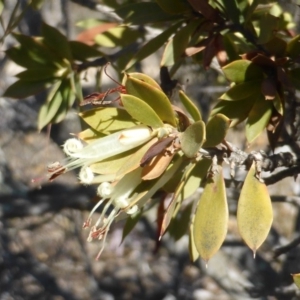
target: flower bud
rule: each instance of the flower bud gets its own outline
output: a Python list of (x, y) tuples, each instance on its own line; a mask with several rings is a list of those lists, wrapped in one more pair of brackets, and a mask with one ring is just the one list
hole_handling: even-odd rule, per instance
[(126, 213), (129, 215), (132, 215), (136, 213), (138, 210), (139, 209), (137, 205), (133, 205), (132, 207), (127, 210), (126, 209)]
[(63, 150), (66, 154), (70, 156), (75, 153), (82, 149), (83, 147), (82, 142), (75, 138), (71, 138), (66, 141), (63, 146)]
[(79, 181), (80, 179), (81, 183), (86, 184), (90, 184), (92, 183), (94, 178), (94, 174), (91, 169), (90, 167), (82, 167), (79, 173)]
[(104, 182), (100, 184), (97, 189), (97, 194), (101, 197), (105, 199), (110, 197), (111, 193), (112, 193), (113, 189), (110, 183), (108, 182)]

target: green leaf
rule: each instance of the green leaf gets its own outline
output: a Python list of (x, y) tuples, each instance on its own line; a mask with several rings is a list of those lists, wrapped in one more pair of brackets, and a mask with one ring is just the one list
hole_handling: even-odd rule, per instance
[(245, 81), (258, 80), (263, 79), (264, 76), (261, 68), (251, 62), (247, 60), (238, 60), (228, 64), (228, 65), (222, 68), (226, 78), (230, 81), (237, 83), (240, 83)]
[(83, 101), (83, 97), (82, 90), (80, 74), (78, 72), (74, 72), (70, 74), (70, 78), (72, 86), (73, 92), (75, 93), (76, 97), (78, 100), (78, 102), (82, 102)]
[(184, 186), (180, 194), (182, 200), (183, 200), (189, 197), (195, 193), (202, 183), (204, 179), (206, 179), (208, 173), (208, 169), (210, 168), (212, 162), (208, 159), (202, 159), (198, 162), (197, 162), (195, 166), (185, 181)]
[(177, 241), (186, 234), (188, 230), (190, 225), (190, 221), (193, 207), (193, 203), (191, 203), (188, 205), (176, 215), (176, 217), (172, 219), (168, 230), (169, 233), (174, 240)]
[[(53, 52), (41, 42), (41, 39), (31, 37), (20, 34), (18, 34), (14, 33), (13, 35), (16, 40), (20, 43), (19, 53), (24, 56), (29, 58), (32, 61), (41, 65), (48, 66), (48, 67), (55, 66), (53, 67), (61, 66), (61, 60), (59, 60)], [(21, 58), (24, 59), (24, 57)]]
[(215, 115), (219, 113), (226, 115), (231, 121), (230, 127), (233, 127), (246, 119), (254, 104), (257, 98), (257, 97), (261, 96), (261, 94), (259, 95), (254, 95), (239, 101), (229, 101), (223, 100), (218, 103), (214, 108), (211, 113), (211, 118)]
[(276, 91), (275, 97), (273, 101), (273, 104), (276, 110), (279, 114), (283, 116), (284, 112), (284, 108), (281, 97), (280, 97), (278, 93)]
[(237, 215), (237, 219), (239, 231), (246, 244), (254, 251), (254, 257), (257, 250), (265, 240), (270, 230), (272, 224), (273, 218), (272, 206), (271, 201), (266, 185), (258, 180), (255, 176), (255, 164), (254, 161), (248, 173), (241, 191), (238, 203)]
[(67, 101), (66, 102), (64, 98), (62, 98), (63, 100), (56, 113), (52, 119), (51, 120), (51, 124), (56, 124), (64, 120), (68, 112), (69, 108)]
[(164, 124), (156, 113), (147, 103), (140, 99), (134, 96), (126, 94), (121, 94), (121, 100), (124, 107), (129, 114), (136, 120), (142, 123), (143, 124), (150, 126), (154, 128), (159, 128), (163, 127)]
[(43, 81), (47, 79), (53, 79), (57, 77), (58, 77), (59, 73), (57, 69), (55, 68), (31, 68), (29, 69), (17, 74), (16, 77), (24, 81)]
[(193, 35), (197, 27), (201, 24), (202, 20), (200, 19), (195, 19), (179, 30), (174, 36), (167, 44), (164, 50), (163, 57), (162, 56), (161, 66), (171, 66), (178, 62), (181, 58), (185, 57), (185, 50), (187, 47), (191, 38)]
[(109, 47), (126, 46), (134, 42), (136, 42), (137, 39), (141, 37), (141, 33), (140, 32), (129, 27), (121, 26), (117, 26), (119, 27), (115, 27), (108, 30), (103, 33), (96, 35), (94, 39), (97, 44), (103, 47)]
[(260, 28), (258, 40), (259, 45), (260, 44), (264, 44), (271, 40), (274, 36), (274, 31), (275, 33), (278, 29), (279, 18), (278, 20), (278, 18), (271, 14), (267, 13), (267, 14), (262, 15), (260, 20), (260, 24), (259, 28)]
[[(119, 169), (124, 165), (131, 155), (135, 153), (137, 151), (136, 148), (135, 149), (127, 151), (125, 152), (127, 153), (122, 153), (96, 163), (95, 163), (89, 166), (94, 173), (99, 174), (116, 174)], [(139, 165), (136, 166), (139, 167)]]
[(233, 100), (231, 101), (240, 100), (246, 98), (254, 94), (258, 94), (261, 90), (261, 81), (245, 81), (247, 82), (242, 82), (237, 84), (230, 88), (227, 92), (222, 95), (221, 95), (220, 99), (225, 100)]
[(94, 18), (89, 18), (76, 22), (76, 26), (81, 27), (79, 28), (89, 29), (105, 23), (107, 22), (105, 21), (104, 21)]
[(122, 85), (126, 86), (126, 80), (129, 78), (134, 78), (143, 81), (156, 88), (162, 91), (161, 87), (160, 86), (154, 79), (147, 75), (143, 73), (135, 72), (130, 72), (132, 73), (127, 73), (127, 77), (126, 75), (124, 76), (122, 81)]
[(189, 99), (187, 95), (181, 90), (179, 92), (179, 98), (181, 102), (187, 111), (191, 116), (194, 121), (198, 121), (202, 120), (202, 119), (200, 111), (191, 99)]
[(130, 77), (127, 73), (127, 79), (125, 85), (128, 94), (135, 96), (146, 102), (157, 114), (162, 121), (170, 124), (171, 125), (176, 126), (175, 115), (170, 102), (168, 98), (162, 91), (143, 81), (135, 78)]
[(228, 207), (226, 197), (225, 185), (222, 173), (222, 167), (218, 165), (218, 172), (214, 175), (213, 179), (208, 179), (201, 197), (199, 201), (195, 216), (193, 236), (196, 248), (202, 258), (207, 262), (220, 248), (226, 236), (228, 223)]
[(272, 114), (272, 102), (270, 101), (265, 100), (263, 96), (262, 96), (258, 98), (257, 99), (250, 112), (249, 115), (246, 125), (246, 136), (249, 143), (250, 143), (259, 136), (266, 127), (268, 125), (270, 118)]
[(54, 117), (51, 122), (52, 123), (58, 123), (64, 120), (69, 110), (72, 106), (74, 103), (76, 96), (72, 89), (70, 80), (68, 79), (64, 79), (61, 84), (59, 91), (61, 94), (63, 101), (59, 109)]
[(79, 116), (93, 129), (104, 134), (110, 134), (114, 132), (134, 126), (137, 124), (125, 110), (112, 107), (99, 107), (101, 108), (92, 109), (85, 112), (79, 113)]
[(293, 280), (297, 287), (300, 289), (300, 273), (296, 274), (291, 274), (293, 278)]
[(206, 139), (205, 127), (205, 123), (201, 120), (192, 124), (181, 134), (180, 139), (181, 146), (182, 150), (187, 157), (191, 158), (195, 157), (197, 153), (200, 149)]
[(199, 258), (199, 254), (196, 247), (194, 237), (194, 220), (195, 216), (193, 216), (191, 222), (189, 229), (189, 253), (191, 261), (194, 262)]
[(133, 65), (147, 57), (158, 50), (159, 48), (163, 46), (168, 39), (177, 29), (182, 23), (183, 22), (178, 22), (161, 33), (146, 43), (134, 56), (129, 62), (124, 69), (128, 69), (132, 67)]
[(143, 209), (141, 207), (141, 209), (137, 214), (131, 215), (126, 219), (126, 222), (124, 226), (122, 235), (122, 239), (121, 244), (124, 241), (127, 236), (134, 228), (140, 219), (143, 213)]
[[(27, 50), (22, 49), (19, 47), (13, 47), (5, 51), (6, 55), (14, 62), (19, 65), (25, 68), (40, 68), (45, 67), (38, 62), (35, 61), (29, 54)], [(54, 66), (46, 66), (46, 69), (47, 68), (52, 67)]]
[(63, 98), (61, 93), (59, 89), (62, 83), (61, 81), (57, 81), (52, 87), (48, 94), (47, 100), (42, 106), (39, 112), (38, 121), (38, 129), (40, 130), (47, 125), (52, 122), (52, 120), (55, 116), (59, 110), (63, 102)]
[(107, 135), (100, 133), (96, 131), (91, 128), (89, 128), (82, 131), (78, 134), (78, 138), (79, 138), (87, 143), (90, 143), (96, 140), (97, 139), (101, 138)]
[(232, 34), (229, 32), (223, 35), (223, 42), (224, 48), (227, 54), (229, 61), (233, 61), (238, 60), (240, 59), (239, 55), (239, 51), (237, 46), (233, 38), (232, 39)]
[(70, 51), (71, 49), (72, 56), (74, 59), (75, 60), (84, 61), (90, 58), (102, 57), (103, 55), (102, 53), (95, 48), (93, 47), (78, 41), (69, 41)]
[(295, 59), (299, 57), (300, 55), (300, 35), (298, 35), (296, 36), (288, 42), (286, 50), (287, 55), (293, 59)]
[(216, 114), (209, 120), (206, 126), (206, 140), (204, 144), (203, 145), (204, 148), (213, 147), (217, 146), (219, 144), (224, 140), (228, 130), (231, 122), (229, 118), (222, 114)]
[[(239, 24), (240, 22), (240, 18), (242, 17), (239, 7), (242, 4), (237, 2), (236, 0), (220, 0), (224, 9), (226, 16), (229, 20), (235, 24)], [(241, 21), (243, 21), (242, 19)]]
[(3, 96), (6, 97), (17, 98), (15, 99), (25, 98), (30, 96), (35, 95), (50, 87), (50, 86), (54, 83), (49, 80), (36, 81), (32, 81), (18, 80), (10, 86), (8, 87)]
[(42, 34), (44, 38), (44, 42), (53, 52), (58, 57), (62, 59), (66, 59), (71, 62), (72, 62), (73, 59), (71, 51), (68, 40), (65, 35), (64, 35), (59, 31), (55, 28), (45, 23), (43, 23), (42, 28)]
[(166, 12), (169, 14), (185, 14), (191, 12), (192, 12), (192, 10), (190, 6), (183, 0), (156, 0), (156, 1), (161, 8)]
[(245, 23), (251, 20), (253, 16), (253, 14), (255, 11), (257, 7), (260, 3), (260, 0), (253, 0), (251, 4), (249, 2), (248, 4), (245, 8), (244, 13)]
[(125, 4), (121, 6), (117, 9), (115, 11), (116, 14), (123, 19), (125, 23), (137, 25), (144, 25), (149, 23), (164, 22), (170, 21), (178, 19), (178, 16), (169, 14), (162, 10), (158, 4), (154, 2), (142, 2), (138, 3)]

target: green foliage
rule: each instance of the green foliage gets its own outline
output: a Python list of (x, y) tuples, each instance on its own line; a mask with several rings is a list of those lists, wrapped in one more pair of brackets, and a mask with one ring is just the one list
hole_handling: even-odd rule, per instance
[(163, 92), (150, 84), (144, 81), (133, 77), (128, 74), (125, 83), (126, 91), (134, 96), (139, 98), (146, 102), (157, 114), (163, 122), (166, 122), (173, 126), (176, 124), (175, 115), (168, 98)]
[(203, 146), (204, 147), (213, 147), (223, 142), (223, 140), (224, 140), (230, 125), (230, 119), (225, 116), (221, 114), (217, 114), (210, 119), (206, 126), (206, 140)]
[(195, 157), (206, 139), (205, 126), (204, 122), (200, 120), (196, 122), (191, 125), (181, 134), (180, 139), (182, 150), (187, 157), (191, 158)]
[(131, 119), (130, 115), (124, 110), (112, 107), (103, 108), (101, 107), (89, 110), (88, 110), (79, 114), (84, 121), (94, 130), (103, 134), (110, 134), (122, 128), (129, 128), (137, 124), (137, 122)]
[[(19, 79), (7, 89), (3, 96), (14, 98), (25, 98), (31, 95), (37, 94), (48, 89), (48, 95), (46, 101), (41, 108), (38, 121), (38, 128), (41, 129), (50, 123), (57, 123), (63, 120), (69, 109), (74, 103), (76, 97), (81, 98), (76, 88), (79, 84), (76, 72), (73, 68), (74, 64), (74, 59), (81, 59), (85, 60), (91, 57), (99, 56), (100, 52), (84, 44), (77, 42), (69, 42), (65, 36), (56, 29), (44, 23), (42, 27), (42, 37), (34, 38), (19, 34), (14, 34), (14, 38), (18, 41), (20, 45), (7, 50), (6, 53), (8, 57), (16, 63), (25, 68), (25, 70), (15, 76)], [(86, 53), (77, 54), (82, 51)]]
[[(93, 103), (100, 107), (83, 107), (78, 115), (87, 127), (76, 136), (87, 144), (79, 149), (66, 143), (64, 149), (69, 158), (66, 164), (49, 168), (49, 180), (53, 179), (68, 170), (81, 167), (82, 184), (99, 184), (98, 194), (106, 203), (96, 229), (92, 225), (90, 239), (105, 238), (112, 221), (118, 217), (127, 219), (123, 234), (123, 239), (127, 236), (147, 209), (148, 199), (162, 192), (157, 222), (160, 239), (167, 230), (176, 240), (189, 230), (191, 260), (195, 260), (200, 255), (206, 262), (219, 250), (227, 234), (228, 211), (222, 165), (225, 157), (214, 156), (225, 147), (227, 155), (232, 150), (226, 140), (227, 132), (241, 122), (245, 122), (244, 133), (248, 143), (253, 143), (262, 132), (267, 131), (270, 145), (274, 147), (279, 139), (287, 104), (295, 105), (285, 97), (289, 93), (300, 90), (300, 36), (291, 36), (292, 19), (278, 4), (268, 5), (269, 1), (223, 0), (215, 1), (182, 0), (152, 1), (119, 4), (115, 1), (102, 1), (115, 10), (120, 20), (119, 24), (107, 20), (88, 19), (77, 23), (83, 29), (82, 42), (70, 41), (55, 28), (43, 23), (40, 37), (31, 37), (18, 33), (11, 34), (19, 44), (5, 51), (6, 55), (15, 63), (25, 69), (16, 75), (17, 81), (7, 88), (4, 96), (20, 99), (46, 91), (46, 97), (39, 114), (38, 129), (62, 120), (78, 98), (77, 106)], [(148, 75), (134, 71), (135, 65), (161, 49), (162, 54), (160, 58), (161, 66), (170, 67), (170, 76), (192, 59), (193, 63), (208, 69), (214, 58), (221, 68), (223, 79), (228, 87), (210, 113), (206, 125), (196, 104), (180, 89), (178, 97), (184, 109), (175, 106), (169, 99), (170, 92)], [(272, 208), (266, 186), (257, 179), (257, 169), (253, 164), (245, 180), (240, 196), (237, 215), (239, 230), (246, 243), (255, 253), (267, 237), (272, 223)], [(90, 67), (102, 66), (109, 59), (120, 74), (123, 69), (132, 71), (125, 74), (121, 84), (102, 93), (94, 93), (83, 98), (80, 74)], [(13, 31), (23, 15), (16, 4), (2, 39)], [(205, 188), (194, 212), (192, 203), (185, 202), (201, 186)], [(106, 54), (107, 48), (121, 49), (120, 54)], [(102, 184), (108, 184), (112, 192), (107, 195), (102, 191)], [(44, 1), (30, 1), (31, 7), (38, 9)], [(154, 37), (148, 38), (147, 32), (155, 29), (159, 33)], [(166, 78), (167, 85), (177, 85), (171, 78)], [(117, 93), (113, 102), (107, 99), (111, 93)], [(132, 45), (139, 45), (137, 50), (125, 50)], [(94, 31), (92, 38), (84, 37), (84, 33), (90, 33)], [(111, 204), (114, 208), (108, 215), (108, 208)], [(4, 3), (0, 2), (0, 13)], [(85, 181), (92, 174), (90, 181)]]
[(146, 125), (150, 126), (154, 128), (159, 128), (163, 126), (163, 122), (162, 121), (153, 109), (144, 101), (134, 96), (125, 94), (121, 96), (121, 100), (124, 107), (129, 114), (136, 120)]

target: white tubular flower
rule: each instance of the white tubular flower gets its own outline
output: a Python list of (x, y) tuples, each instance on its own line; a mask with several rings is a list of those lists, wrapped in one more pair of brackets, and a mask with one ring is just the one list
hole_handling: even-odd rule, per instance
[(125, 146), (133, 146), (135, 147), (140, 145), (142, 140), (144, 144), (144, 142), (148, 141), (151, 136), (151, 132), (150, 128), (146, 126), (141, 125), (136, 127), (129, 130), (124, 130), (121, 134), (119, 138), (119, 143)]
[(151, 131), (149, 127), (142, 125), (140, 125), (135, 127), (114, 133), (99, 139), (89, 144), (80, 151), (76, 152), (71, 155), (72, 157), (80, 159), (96, 159), (99, 161), (121, 153), (132, 149), (146, 142), (152, 138)]
[(82, 145), (81, 141), (75, 138), (71, 138), (66, 141), (63, 146), (63, 151), (69, 156), (77, 152), (83, 148), (83, 143)]
[(139, 125), (132, 128), (124, 130), (117, 132), (96, 140), (81, 149), (77, 151), (69, 151), (69, 147), (70, 146), (66, 147), (69, 155), (68, 161), (64, 167), (68, 170), (71, 170), (82, 166), (83, 165), (90, 165), (93, 163), (101, 161), (108, 158), (122, 153), (135, 148), (147, 142), (153, 137), (153, 133), (150, 128), (144, 125)]
[[(113, 188), (109, 182), (104, 182), (99, 186), (97, 191), (98, 195), (102, 198), (95, 206), (92, 210), (89, 216), (87, 221), (85, 223), (84, 227), (91, 227), (91, 230), (88, 239), (90, 241), (97, 238), (103, 240), (103, 244), (100, 251), (98, 255), (99, 256), (103, 250), (107, 233), (111, 224), (114, 220), (120, 213), (124, 211), (129, 214), (135, 213), (138, 209), (137, 205), (130, 207), (131, 195), (136, 188), (141, 182), (141, 176), (142, 168), (139, 168), (125, 175)], [(91, 226), (91, 219), (94, 213), (104, 202), (105, 204), (103, 208), (99, 217), (94, 225)], [(113, 209), (106, 218), (106, 215), (112, 205)]]
[(90, 167), (82, 167), (79, 173), (79, 179), (81, 183), (86, 184), (90, 184), (92, 183), (94, 178), (94, 174), (91, 169)]

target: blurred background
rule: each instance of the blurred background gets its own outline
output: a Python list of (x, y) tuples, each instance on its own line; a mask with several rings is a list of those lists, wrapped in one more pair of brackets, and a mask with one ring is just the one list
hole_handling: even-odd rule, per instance
[[(238, 234), (235, 216), (238, 191), (234, 186), (227, 191), (231, 213), (229, 231), (224, 245), (216, 256), (209, 261), (207, 269), (201, 260), (191, 264), (188, 251), (188, 239), (186, 235), (176, 242), (166, 234), (159, 246), (156, 241), (156, 212), (150, 210), (121, 245), (123, 222), (114, 223), (109, 234), (106, 247), (100, 259), (94, 260), (101, 246), (98, 242), (88, 243), (86, 239), (88, 234), (81, 226), (95, 203), (95, 187), (79, 186), (76, 173), (67, 173), (51, 183), (40, 184), (32, 183), (32, 179), (39, 179), (45, 175), (47, 164), (65, 158), (60, 146), (71, 134), (80, 131), (80, 124), (75, 109), (69, 112), (65, 121), (41, 132), (37, 132), (37, 115), (43, 101), (43, 95), (20, 100), (14, 100), (0, 97), (0, 300), (46, 299), (57, 300), (84, 300), (143, 299), (164, 300), (187, 299), (201, 300), (258, 299), (300, 299), (300, 295), (292, 281), (290, 274), (300, 272), (300, 246), (293, 247), (291, 251), (277, 256), (275, 249), (299, 239), (300, 220), (299, 209), (300, 202), (299, 180), (290, 178), (269, 187), (275, 210), (274, 223), (271, 233), (254, 260), (252, 252), (243, 243)], [(28, 9), (16, 30), (26, 35), (39, 35), (42, 20), (59, 29), (70, 39), (75, 39), (82, 30), (76, 24), (84, 19), (101, 17), (105, 7), (97, 5), (96, 1), (46, 0), (40, 10)], [(204, 117), (226, 87), (226, 83), (218, 71), (214, 69), (204, 70), (190, 63), (174, 76), (186, 87), (186, 92), (201, 107)], [(16, 43), (11, 36), (6, 36), (0, 54), (0, 94), (16, 80), (13, 76), (21, 70), (7, 58), (4, 51)], [(248, 149), (241, 129), (230, 131), (228, 140), (245, 150), (265, 149), (267, 143), (266, 136), (262, 136)], [(159, 54), (155, 54), (136, 67), (159, 81)], [(87, 95), (95, 91), (97, 69), (86, 71), (83, 94)], [(4, 23), (8, 21), (17, 1), (6, 1), (2, 18)], [(296, 5), (287, 2), (286, 9), (294, 15), (296, 24), (299, 19), (300, 11)], [(103, 91), (115, 84), (104, 75), (101, 82)], [(108, 73), (119, 81), (117, 74), (109, 68)], [(27, 2), (23, 0), (20, 4), (20, 11)], [(241, 172), (240, 178), (246, 175)]]

